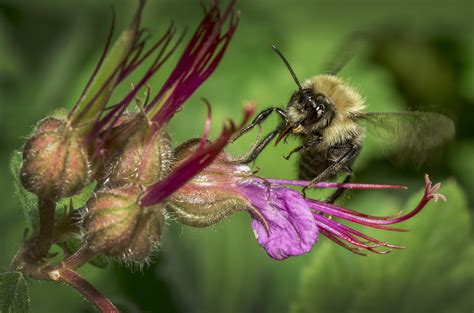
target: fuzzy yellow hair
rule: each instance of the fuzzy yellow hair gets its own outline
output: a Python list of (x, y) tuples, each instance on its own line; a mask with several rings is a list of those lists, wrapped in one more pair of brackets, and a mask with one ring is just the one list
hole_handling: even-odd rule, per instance
[(363, 98), (355, 89), (351, 87), (339, 78), (332, 75), (319, 75), (307, 80), (303, 84), (303, 88), (313, 88), (313, 92), (324, 94), (334, 105), (335, 114), (330, 125), (322, 130), (322, 134), (326, 147), (337, 144), (342, 143), (348, 139), (355, 138), (361, 139), (362, 129), (358, 124), (354, 122), (354, 117), (363, 112), (365, 106)]

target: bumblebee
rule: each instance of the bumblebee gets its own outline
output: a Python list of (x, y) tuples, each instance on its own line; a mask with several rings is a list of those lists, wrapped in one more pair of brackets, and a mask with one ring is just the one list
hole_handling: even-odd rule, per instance
[[(454, 125), (450, 118), (437, 113), (408, 111), (387, 113), (375, 112), (365, 112), (365, 104), (361, 94), (335, 75), (343, 67), (339, 65), (328, 73), (315, 76), (301, 83), (298, 79), (286, 58), (274, 45), (273, 48), (286, 65), (298, 88), (292, 95), (285, 109), (277, 107), (271, 107), (264, 110), (248, 125), (237, 134), (234, 140), (261, 123), (274, 112), (281, 116), (281, 121), (277, 127), (263, 138), (250, 152), (244, 163), (252, 163), (271, 141), (276, 138), (275, 146), (289, 135), (293, 135), (301, 139), (302, 144), (283, 157), (289, 159), (292, 154), (299, 152), (298, 178), (312, 181), (309, 185), (303, 188), (303, 195), (307, 188), (319, 182), (334, 178), (342, 174), (347, 175), (343, 182), (349, 182), (353, 175), (352, 166), (362, 148), (363, 140), (368, 127), (375, 130), (376, 138), (391, 150), (396, 149), (403, 158), (407, 157), (419, 160), (428, 150), (445, 142), (454, 135)], [(326, 201), (331, 203), (341, 196), (343, 188), (335, 191)]]

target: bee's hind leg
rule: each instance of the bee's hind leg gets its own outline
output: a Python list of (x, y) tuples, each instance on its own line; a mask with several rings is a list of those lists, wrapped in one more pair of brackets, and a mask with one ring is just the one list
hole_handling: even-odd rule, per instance
[[(324, 200), (324, 202), (332, 204), (338, 199), (340, 198), (345, 191), (347, 189), (343, 188), (339, 188), (331, 194), (328, 198)], [(342, 182), (343, 184), (348, 183), (352, 180), (353, 175), (352, 174), (348, 174), (350, 175), (347, 175), (343, 182)]]
[(315, 186), (318, 183), (333, 177), (342, 172), (346, 172), (350, 176), (352, 176), (352, 171), (349, 166), (358, 155), (360, 150), (360, 146), (351, 144), (346, 146), (346, 149), (340, 149), (345, 146), (340, 146), (334, 149), (334, 151), (344, 151), (344, 153), (335, 161), (310, 182), (310, 183), (302, 189), (302, 194), (306, 199), (306, 190), (311, 187)]

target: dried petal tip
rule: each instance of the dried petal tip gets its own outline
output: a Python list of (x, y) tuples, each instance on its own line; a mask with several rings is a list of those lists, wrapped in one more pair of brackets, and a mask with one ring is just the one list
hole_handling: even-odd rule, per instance
[(256, 110), (256, 103), (253, 101), (247, 101), (246, 103), (245, 101), (243, 108), (246, 116), (250, 116), (254, 114)]
[(126, 262), (138, 262), (146, 260), (150, 255), (159, 239), (164, 227), (164, 217), (161, 207), (153, 206), (155, 207), (140, 208), (138, 204), (138, 199), (142, 192), (140, 188), (136, 187), (124, 187), (115, 189), (100, 191), (88, 203), (83, 225), (86, 245), (94, 252), (101, 252), (108, 256), (114, 257)]
[(441, 183), (438, 183), (433, 186), (432, 187), (432, 183), (429, 178), (428, 174), (425, 174), (425, 197), (429, 200), (434, 200), (436, 203), (439, 199), (445, 202), (447, 201), (447, 197), (445, 195), (437, 193), (441, 187)]
[(24, 187), (28, 190), (43, 198), (55, 199), (63, 197), (68, 197), (76, 194), (89, 182), (91, 173), (89, 161), (86, 147), (82, 138), (77, 131), (70, 127), (65, 120), (49, 117), (39, 122), (37, 127), (33, 136), (26, 142), (23, 152), (23, 164), (21, 170), (21, 181)]

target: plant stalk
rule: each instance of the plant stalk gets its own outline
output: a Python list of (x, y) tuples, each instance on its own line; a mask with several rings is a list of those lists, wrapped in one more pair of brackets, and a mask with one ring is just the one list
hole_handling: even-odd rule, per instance
[(120, 313), (119, 311), (110, 300), (103, 295), (89, 282), (83, 278), (76, 272), (66, 267), (61, 268), (50, 272), (48, 274), (51, 279), (58, 282), (63, 282), (72, 287), (82, 294), (87, 300), (97, 307), (98, 310), (103, 313)]
[(56, 201), (39, 197), (38, 199), (39, 221), (39, 231), (38, 235), (35, 240), (34, 244), (32, 248), (33, 255), (37, 258), (43, 258), (47, 256), (51, 246), (53, 242), (53, 238), (55, 221), (55, 215)]

